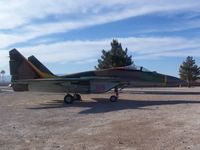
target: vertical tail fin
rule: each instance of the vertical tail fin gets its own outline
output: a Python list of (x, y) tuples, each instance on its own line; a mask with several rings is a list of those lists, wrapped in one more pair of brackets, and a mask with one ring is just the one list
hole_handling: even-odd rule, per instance
[(30, 56), (29, 58), (28, 56), (28, 61), (32, 63), (36, 68), (37, 66), (37, 70), (38, 69), (42, 72), (46, 74), (52, 76), (56, 76), (45, 66), (34, 56)]
[(9, 64), (10, 62), (10, 67), (11, 81), (26, 79), (31, 79), (44, 78), (44, 76), (41, 71), (40, 71), (32, 64), (21, 54), (15, 49), (12, 49), (9, 53), (10, 59)]

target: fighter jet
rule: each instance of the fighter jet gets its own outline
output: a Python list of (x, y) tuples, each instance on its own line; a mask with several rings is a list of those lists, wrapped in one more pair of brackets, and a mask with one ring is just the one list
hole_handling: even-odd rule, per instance
[(107, 69), (98, 70), (92, 71), (88, 71), (71, 74), (64, 75), (60, 76), (54, 74), (41, 63), (36, 57), (32, 56), (27, 59), (16, 49), (12, 49), (9, 53), (10, 59), (9, 64), (10, 62), (11, 85), (14, 91), (30, 91), (51, 92), (66, 93), (66, 96), (64, 98), (64, 103), (69, 104), (73, 103), (76, 100), (81, 100), (80, 94), (98, 93), (102, 93), (107, 92), (114, 89), (115, 95), (110, 96), (110, 101), (114, 102), (118, 100), (119, 94), (118, 89), (137, 84), (142, 83), (157, 85), (161, 86), (172, 85), (178, 85), (184, 82), (178, 78), (171, 76), (149, 71), (143, 67), (132, 66), (118, 67)]

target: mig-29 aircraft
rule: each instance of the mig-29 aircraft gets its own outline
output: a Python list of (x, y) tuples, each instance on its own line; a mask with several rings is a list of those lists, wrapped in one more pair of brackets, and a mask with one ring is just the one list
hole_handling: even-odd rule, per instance
[[(114, 68), (83, 72), (71, 74), (66, 75), (58, 76), (54, 74), (48, 69), (36, 58), (32, 56), (27, 59), (15, 49), (13, 49), (9, 52), (10, 60), (10, 67), (11, 81), (11, 85), (14, 91), (32, 91), (49, 92), (68, 93), (64, 98), (64, 103), (71, 104), (75, 100), (81, 100), (80, 94), (98, 93), (102, 93), (107, 92), (114, 89), (115, 95), (110, 96), (110, 101), (114, 102), (118, 100), (118, 89), (128, 86), (140, 83), (150, 83), (156, 85), (164, 86), (169, 85), (178, 85), (184, 82), (183, 81), (175, 77), (154, 72), (149, 71), (142, 67), (131, 66), (119, 67)], [(69, 94), (73, 92), (73, 95)]]

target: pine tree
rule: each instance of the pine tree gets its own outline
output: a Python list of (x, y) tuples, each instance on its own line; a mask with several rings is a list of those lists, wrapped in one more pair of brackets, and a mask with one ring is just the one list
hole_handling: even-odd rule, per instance
[(111, 43), (111, 50), (108, 51), (102, 50), (102, 54), (101, 59), (98, 59), (98, 66), (96, 66), (94, 67), (98, 70), (99, 69), (105, 69), (115, 67), (129, 66), (129, 65), (133, 64), (132, 58), (131, 54), (129, 57), (127, 53), (128, 53), (128, 51), (127, 47), (124, 51), (121, 45), (122, 44), (117, 41), (118, 40), (113, 40)]
[(5, 71), (3, 70), (2, 69), (0, 73), (1, 75), (1, 79), (3, 83), (4, 81), (4, 77)]
[(184, 62), (180, 65), (179, 72), (180, 78), (186, 81), (187, 81), (188, 85), (189, 88), (191, 86), (191, 82), (196, 80), (196, 78), (197, 80), (200, 74), (200, 67), (197, 66), (195, 62), (195, 61), (192, 56), (188, 56), (185, 61), (182, 61)]

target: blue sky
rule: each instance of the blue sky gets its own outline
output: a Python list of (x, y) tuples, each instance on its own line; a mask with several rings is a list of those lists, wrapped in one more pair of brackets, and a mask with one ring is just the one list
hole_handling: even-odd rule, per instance
[(184, 1), (186, 0), (122, 0), (94, 0), (66, 0), (33, 0), (0, 0), (0, 70), (5, 69), (9, 75), (8, 60), (9, 62), (8, 53), (11, 48), (16, 48), (27, 57), (31, 55), (35, 55), (39, 59), (51, 70), (56, 74), (78, 72), (88, 70), (93, 70), (95, 65), (97, 65), (97, 59), (101, 57), (101, 49), (110, 50), (110, 43), (113, 39), (117, 39), (122, 45), (124, 49), (128, 47), (129, 54), (133, 56), (134, 64), (143, 66), (151, 70), (175, 76), (178, 76), (178, 68), (185, 58), (189, 55), (194, 57), (198, 65), (200, 65), (200, 3), (196, 0)]

